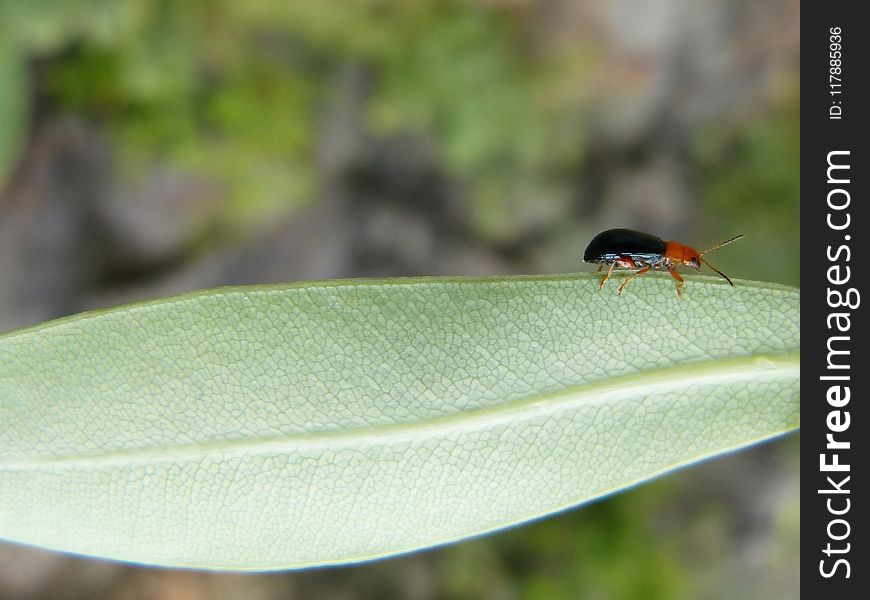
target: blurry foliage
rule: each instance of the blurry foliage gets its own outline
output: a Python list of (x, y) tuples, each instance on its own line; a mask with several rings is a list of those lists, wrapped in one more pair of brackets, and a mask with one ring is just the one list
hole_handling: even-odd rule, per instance
[[(20, 148), (27, 92), (20, 58), (27, 52), (54, 56), (44, 91), (56, 105), (106, 124), (118, 147), (124, 169), (137, 171), (158, 159), (186, 172), (198, 173), (225, 192), (231, 202), (215, 216), (232, 230), (244, 230), (302, 205), (313, 197), (319, 182), (315, 145), (341, 66), (356, 65), (371, 77), (360, 101), (366, 113), (367, 135), (373, 137), (418, 131), (435, 140), (448, 174), (468, 184), (472, 231), (485, 240), (513, 239), (524, 228), (559, 223), (570, 210), (578, 170), (583, 164), (584, 130), (593, 110), (583, 83), (595, 65), (595, 50), (579, 41), (557, 51), (533, 43), (521, 9), (454, 1), (441, 3), (361, 0), (350, 2), (168, 2), (91, 0), (23, 2), (0, 0), (0, 160), (0, 178)], [(728, 251), (740, 277), (798, 283), (798, 264), (791, 251), (798, 239), (797, 204), (798, 195), (799, 104), (795, 84), (774, 109), (701, 127), (695, 136), (702, 214), (729, 228), (699, 236), (704, 239), (732, 235), (736, 227), (748, 238)], [(756, 229), (744, 230), (748, 214)]]
[(10, 39), (0, 31), (0, 189), (9, 172), (22, 144), (26, 124), (25, 111), (25, 97), (21, 90), (26, 89), (26, 78), (22, 62), (17, 49)]
[(740, 277), (800, 285), (799, 245), (800, 239), (799, 215), (800, 181), (798, 169), (800, 158), (800, 120), (799, 87), (795, 84), (777, 99), (778, 109), (748, 118), (707, 126), (698, 131), (696, 153), (699, 169), (701, 213), (716, 216), (710, 220), (739, 230), (719, 230), (710, 239), (720, 239), (738, 233), (747, 233), (746, 239), (728, 249), (733, 263), (740, 265)]
[(0, 191), (4, 185), (22, 150), (25, 128), (30, 120), (29, 109), (31, 86), (26, 72), (28, 59), (34, 56), (52, 53), (73, 40), (86, 39), (93, 43), (107, 43), (123, 34), (121, 26), (127, 19), (126, 3), (107, 0), (36, 0), (32, 2), (22, 2), (15, 0), (0, 0)]
[(223, 186), (233, 200), (226, 221), (268, 220), (275, 212), (298, 206), (311, 197), (317, 183), (314, 154), (317, 131), (340, 65), (357, 64), (374, 79), (364, 100), (371, 135), (382, 136), (401, 131), (422, 131), (434, 136), (449, 174), (470, 182), (473, 224), (484, 237), (511, 236), (517, 220), (510, 218), (519, 204), (534, 202), (559, 209), (568, 197), (569, 169), (579, 159), (583, 106), (562, 92), (566, 72), (576, 79), (583, 74), (582, 51), (567, 65), (531, 53), (508, 11), (465, 3), (374, 2), (324, 3), (154, 2), (131, 0), (116, 3), (81, 0), (67, 3), (16, 3), (7, 24), (28, 24), (19, 38), (43, 52), (61, 52), (47, 75), (48, 95), (58, 106), (94, 117), (114, 135), (127, 168), (138, 168), (157, 158), (186, 171), (196, 172)]
[[(468, 542), (456, 547), (452, 552), (444, 552), (441, 565), (447, 578), (447, 598), (475, 598), (498, 597), (498, 583), (515, 577), (520, 586), (509, 594), (527, 600), (578, 597), (578, 589), (583, 591), (582, 597), (650, 600), (694, 597), (697, 591), (692, 588), (691, 561), (686, 561), (685, 549), (676, 544), (670, 545), (657, 534), (649, 515), (666, 513), (675, 495), (686, 491), (677, 489), (679, 484), (661, 480), (645, 487), (644, 492), (623, 494), (525, 528), (502, 533), (491, 542), (487, 540)], [(477, 565), (473, 571), (468, 569), (469, 564)]]
[[(563, 165), (576, 165), (580, 156), (581, 131), (569, 124), (582, 122), (583, 104), (573, 104), (568, 97), (549, 94), (555, 86), (551, 83), (569, 71), (559, 69), (559, 62), (538, 57), (502, 13), (457, 7), (433, 11), (427, 20), (407, 33), (402, 51), (385, 56), (380, 92), (373, 102), (372, 119), (376, 130), (382, 133), (411, 128), (433, 132), (439, 142), (447, 168), (452, 174), (471, 181), (474, 201), (473, 221), (480, 235), (499, 238), (514, 233), (517, 204), (547, 203), (554, 195), (546, 192), (555, 188), (567, 199), (569, 183)], [(582, 77), (584, 70), (575, 61), (571, 77)]]

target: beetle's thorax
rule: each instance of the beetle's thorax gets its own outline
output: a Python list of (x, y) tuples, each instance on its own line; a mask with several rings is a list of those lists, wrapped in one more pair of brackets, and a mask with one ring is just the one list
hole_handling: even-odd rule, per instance
[(699, 254), (694, 248), (674, 241), (665, 241), (665, 250), (662, 256), (673, 264), (691, 265), (693, 258), (699, 260)]

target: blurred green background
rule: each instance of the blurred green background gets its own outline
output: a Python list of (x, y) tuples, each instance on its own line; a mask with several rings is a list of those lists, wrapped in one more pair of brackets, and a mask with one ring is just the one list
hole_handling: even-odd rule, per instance
[[(362, 276), (563, 272), (586, 270), (578, 256), (595, 232), (614, 226), (634, 227), (702, 248), (741, 232), (747, 238), (716, 253), (714, 263), (730, 276), (799, 285), (799, 2), (790, 0), (681, 2), (676, 0), (288, 1), (0, 0), (0, 331), (99, 306), (225, 284)], [(798, 598), (798, 438), (794, 436), (673, 475), (587, 507), (495, 536), (371, 565), (275, 575), (214, 575), (119, 566), (0, 544), (0, 598), (236, 599), (307, 598), (519, 599)]]

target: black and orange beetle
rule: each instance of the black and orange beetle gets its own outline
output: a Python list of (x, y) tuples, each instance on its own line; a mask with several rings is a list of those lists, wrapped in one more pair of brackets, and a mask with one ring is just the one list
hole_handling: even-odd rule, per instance
[(673, 241), (667, 241), (650, 234), (628, 229), (609, 229), (595, 236), (584, 251), (583, 260), (590, 263), (599, 264), (598, 273), (607, 265), (607, 271), (598, 285), (599, 292), (615, 267), (638, 270), (619, 284), (617, 293), (621, 294), (627, 283), (636, 276), (641, 275), (652, 269), (666, 269), (676, 281), (675, 291), (678, 298), (682, 298), (683, 279), (676, 271), (677, 265), (685, 265), (699, 271), (703, 263), (724, 278), (733, 288), (733, 284), (727, 276), (701, 257), (708, 252), (742, 238), (741, 234), (698, 252), (692, 247)]

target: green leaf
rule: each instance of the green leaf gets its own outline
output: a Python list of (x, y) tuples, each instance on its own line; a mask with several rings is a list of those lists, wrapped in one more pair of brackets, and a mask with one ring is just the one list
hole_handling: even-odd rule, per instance
[(775, 436), (799, 426), (799, 290), (773, 285), (697, 277), (688, 279), (683, 301), (676, 299), (669, 277), (644, 276), (617, 297), (613, 280), (598, 294), (592, 274), (530, 277), (355, 280), (220, 289), (76, 316), (0, 337), (0, 537), (60, 550), (161, 565), (252, 570), (290, 568), (367, 560), (453, 541), (526, 521), (605, 495), (687, 464)]

